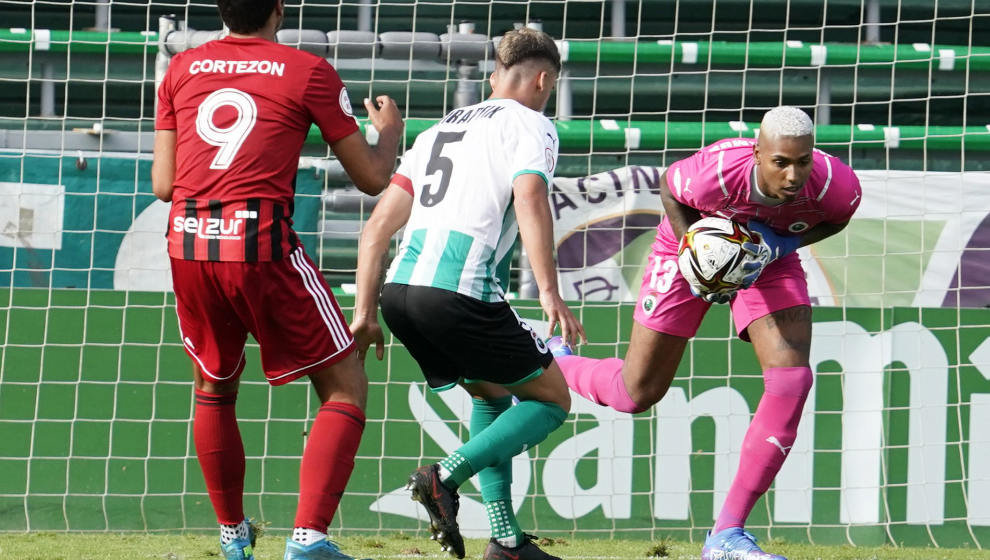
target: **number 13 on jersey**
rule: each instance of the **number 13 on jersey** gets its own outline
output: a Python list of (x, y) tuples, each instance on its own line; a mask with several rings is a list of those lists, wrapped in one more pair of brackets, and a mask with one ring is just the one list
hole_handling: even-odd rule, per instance
[(649, 283), (649, 287), (654, 290), (661, 293), (665, 293), (669, 291), (679, 271), (676, 257), (663, 258), (657, 255), (651, 255), (651, 260), (648, 265)]

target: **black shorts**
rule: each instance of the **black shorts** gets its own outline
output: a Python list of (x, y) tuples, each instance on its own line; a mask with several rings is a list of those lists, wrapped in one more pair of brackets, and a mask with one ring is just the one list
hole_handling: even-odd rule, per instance
[(536, 377), (553, 362), (553, 357), (543, 340), (525, 323), (506, 302), (485, 302), (454, 292), (438, 288), (389, 283), (383, 287), (380, 303), (383, 317), (390, 330), (404, 345), (420, 366), (431, 389), (441, 391), (452, 387), (459, 382), (486, 381), (502, 385), (515, 385)]

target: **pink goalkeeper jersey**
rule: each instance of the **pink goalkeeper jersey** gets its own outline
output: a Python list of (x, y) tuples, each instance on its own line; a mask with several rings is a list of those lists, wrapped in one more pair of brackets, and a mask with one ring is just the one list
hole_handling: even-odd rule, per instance
[[(720, 216), (745, 225), (750, 219), (763, 222), (782, 234), (799, 234), (822, 222), (841, 224), (848, 221), (860, 203), (861, 191), (859, 180), (851, 169), (837, 158), (817, 149), (813, 151), (813, 170), (804, 187), (792, 201), (772, 206), (773, 199), (765, 199), (752, 185), (755, 162), (752, 153), (757, 140), (734, 138), (715, 142), (692, 155), (671, 165), (666, 172), (668, 186), (676, 200), (700, 211), (703, 217)], [(678, 241), (668, 220), (664, 219), (658, 227), (657, 250), (677, 251)]]

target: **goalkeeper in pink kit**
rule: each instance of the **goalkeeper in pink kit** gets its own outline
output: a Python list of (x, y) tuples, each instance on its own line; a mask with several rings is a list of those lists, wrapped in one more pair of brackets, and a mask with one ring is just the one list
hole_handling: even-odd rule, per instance
[[(809, 362), (812, 316), (806, 279), (796, 249), (836, 234), (844, 228), (861, 201), (860, 183), (851, 169), (836, 158), (814, 148), (814, 128), (810, 118), (798, 108), (782, 106), (765, 113), (757, 140), (736, 138), (719, 141), (668, 167), (660, 182), (665, 214), (650, 255), (634, 314), (634, 322), (626, 358), (598, 360), (574, 356), (556, 339), (550, 341), (570, 389), (595, 402), (629, 413), (642, 412), (659, 401), (668, 390), (689, 338), (693, 337), (712, 302), (729, 303), (739, 337), (752, 343), (763, 372), (765, 390), (743, 442), (738, 470), (713, 530), (709, 532), (702, 553), (702, 560), (770, 560), (784, 557), (763, 552), (743, 526), (756, 501), (767, 491), (793, 444), (803, 406), (814, 379)], [(747, 226), (761, 243), (746, 244), (749, 275), (741, 288), (732, 295), (695, 293), (678, 270), (677, 255), (679, 241), (692, 222), (711, 216), (726, 218)]]

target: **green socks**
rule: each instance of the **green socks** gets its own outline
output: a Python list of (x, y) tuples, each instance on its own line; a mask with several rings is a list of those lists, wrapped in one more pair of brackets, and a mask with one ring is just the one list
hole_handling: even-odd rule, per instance
[(451, 488), (457, 488), (472, 475), (486, 468), (509, 462), (511, 458), (524, 450), (541, 442), (566, 419), (567, 413), (556, 404), (537, 401), (523, 401), (501, 413), (484, 429), (476, 435), (472, 433), (472, 438), (452, 455), (440, 462), (441, 467), (451, 474), (442, 481)]
[(502, 545), (512, 548), (521, 544), (523, 534), (514, 515), (511, 500), (511, 459), (520, 452), (541, 442), (566, 419), (567, 413), (556, 404), (537, 401), (523, 401), (512, 407), (512, 396), (492, 400), (474, 399), (470, 424), (470, 440), (457, 451), (440, 462), (443, 484), (454, 490), (474, 474), (478, 474), (482, 495), (493, 537)]
[[(484, 503), (500, 500), (510, 500), (511, 496), (512, 464), (510, 459), (496, 465), (481, 469), (478, 473), (479, 485)], [(486, 429), (504, 412), (512, 406), (512, 396), (507, 396), (493, 401), (473, 399), (472, 415), (470, 421), (470, 433), (472, 438), (476, 437)]]
[(523, 534), (514, 515), (510, 498), (504, 500), (490, 501), (485, 501), (485, 506), (488, 516), (492, 537), (496, 539), (504, 546), (514, 548), (521, 544)]
[[(512, 463), (511, 459), (478, 471), (481, 493), (488, 517), (492, 537), (500, 541), (504, 546), (515, 547), (522, 541), (522, 532), (514, 514), (511, 499)], [(512, 397), (508, 396), (491, 402), (474, 398), (470, 425), (470, 432), (473, 438), (487, 428), (504, 412), (512, 406)]]
[(471, 465), (468, 461), (458, 450), (451, 455), (439, 461), (441, 483), (451, 489), (456, 489), (475, 473)]

